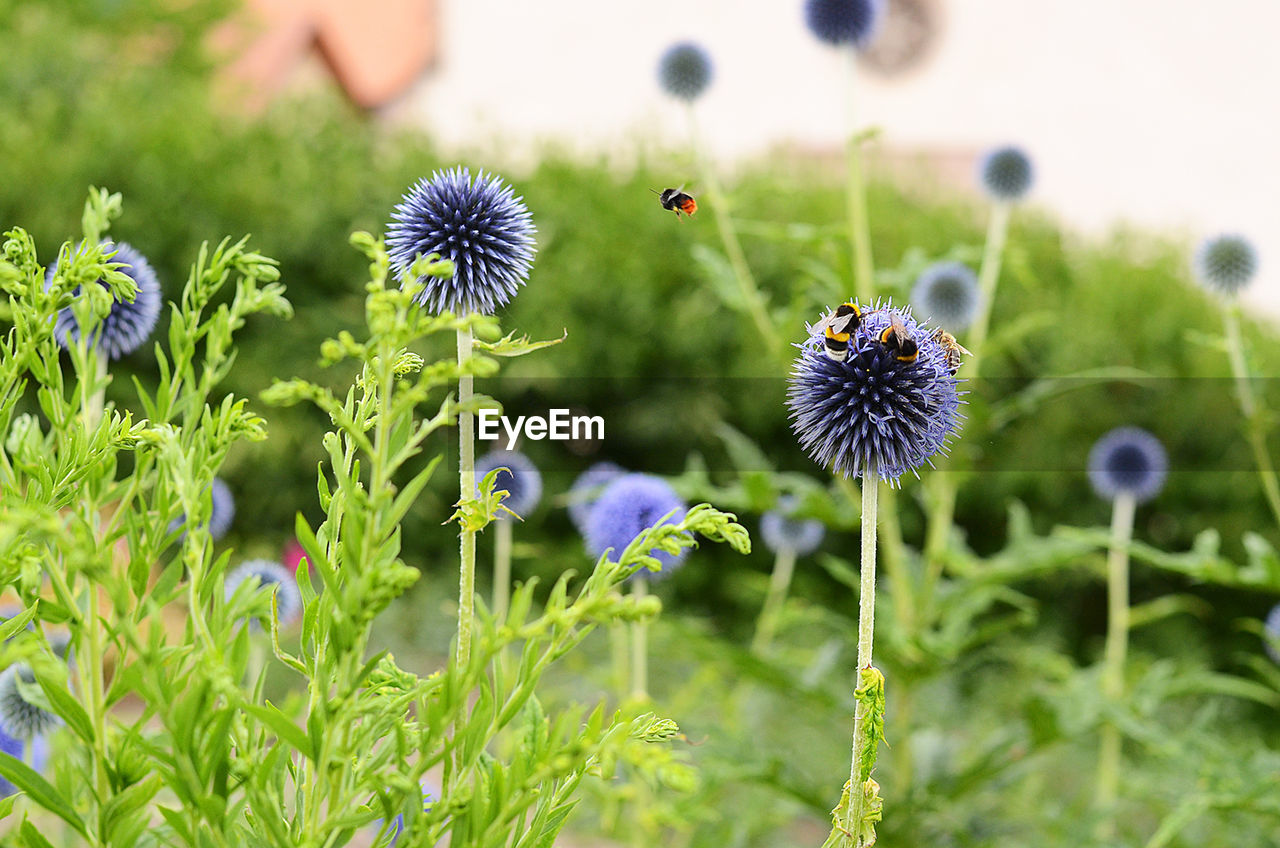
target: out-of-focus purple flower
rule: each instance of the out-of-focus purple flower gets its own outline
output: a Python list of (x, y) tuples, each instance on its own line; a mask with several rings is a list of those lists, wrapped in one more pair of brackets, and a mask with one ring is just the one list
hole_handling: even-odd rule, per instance
[(822, 522), (810, 519), (799, 519), (792, 517), (798, 506), (797, 500), (792, 495), (780, 498), (775, 509), (762, 514), (760, 525), (761, 536), (766, 546), (775, 553), (789, 552), (797, 556), (804, 556), (814, 551), (820, 546), (825, 535), (825, 528)]
[(249, 581), (254, 581), (259, 588), (276, 591), (276, 603), (280, 625), (291, 624), (300, 618), (302, 613), (302, 601), (294, 574), (282, 564), (264, 559), (252, 559), (244, 562), (228, 573), (225, 579), (225, 596), (229, 600), (234, 596), (241, 585)]
[(1120, 427), (1110, 431), (1096, 442), (1088, 457), (1088, 472), (1090, 481), (1098, 495), (1109, 500), (1121, 494), (1132, 495), (1138, 503), (1150, 500), (1162, 489), (1167, 474), (1168, 462), (1164, 447), (1156, 437), (1147, 431), (1136, 427)]
[(43, 734), (61, 722), (56, 715), (26, 700), (19, 688), (19, 680), (26, 684), (35, 684), (35, 676), (29, 665), (20, 661), (0, 672), (0, 730), (9, 736), (24, 740)]
[[(523, 520), (538, 506), (543, 489), (541, 473), (528, 457), (518, 451), (496, 450), (479, 457), (475, 462), (475, 476), (478, 484), (487, 474), (497, 468), (505, 468), (496, 477), (494, 491), (504, 490), (509, 493), (502, 503)], [(503, 520), (512, 518), (509, 514), (499, 511), (497, 518)]]
[(885, 4), (884, 0), (807, 0), (804, 7), (805, 22), (809, 29), (819, 40), (834, 46), (850, 44), (859, 49), (867, 46), (874, 37), (883, 18)]
[[(31, 739), (30, 752), (30, 761), (26, 763), (37, 773), (43, 772), (47, 766), (49, 755), (49, 746), (47, 738), (42, 735), (38, 735)], [(23, 740), (0, 729), (0, 750), (16, 759), (23, 760), (26, 752)], [(7, 797), (18, 791), (14, 785), (5, 778), (0, 777), (0, 798)]]
[(1223, 234), (1203, 242), (1196, 253), (1195, 264), (1197, 276), (1205, 287), (1226, 295), (1235, 295), (1253, 280), (1258, 270), (1258, 255), (1252, 244), (1242, 236), (1233, 234)]
[(568, 510), (571, 521), (580, 533), (585, 536), (588, 517), (592, 508), (609, 483), (626, 473), (625, 469), (610, 461), (602, 461), (592, 465), (577, 477), (570, 488)]
[[(675, 513), (665, 522), (677, 522), (683, 519), (687, 507), (667, 482), (651, 475), (631, 473), (619, 477), (609, 484), (591, 509), (587, 522), (586, 540), (588, 549), (595, 557), (603, 556), (606, 550), (612, 549), (611, 559), (618, 559), (634, 539), (644, 530), (662, 523), (667, 513)], [(659, 561), (662, 567), (660, 574), (666, 575), (682, 562), (688, 549), (684, 548), (677, 557), (663, 551), (646, 552)]]
[(958, 331), (967, 328), (977, 315), (982, 300), (977, 276), (965, 263), (948, 261), (936, 263), (924, 271), (917, 280), (912, 291), (912, 301), (916, 310), (930, 321), (949, 331)]
[[(210, 487), (211, 507), (210, 519), (208, 527), (211, 538), (216, 542), (224, 537), (229, 530), (235, 515), (235, 500), (228, 485), (220, 478), (215, 477)], [(185, 514), (172, 521), (169, 527), (171, 532), (178, 530), (185, 524)], [(179, 538), (185, 538), (185, 531)]]
[(673, 97), (687, 101), (693, 101), (709, 86), (713, 75), (713, 67), (708, 53), (700, 46), (691, 42), (682, 42), (671, 46), (663, 54), (659, 61), (658, 74), (659, 83), (664, 91)]
[(984, 189), (995, 199), (1001, 201), (1014, 201), (1020, 199), (1028, 193), (1033, 183), (1034, 173), (1032, 162), (1025, 152), (1015, 146), (1005, 146), (990, 151), (983, 156), (979, 165), (979, 178)]

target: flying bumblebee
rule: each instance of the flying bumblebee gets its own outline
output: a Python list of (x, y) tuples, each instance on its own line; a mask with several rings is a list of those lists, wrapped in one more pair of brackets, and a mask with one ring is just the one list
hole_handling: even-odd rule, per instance
[(932, 337), (944, 350), (946, 364), (954, 377), (962, 363), (962, 355), (973, 356), (972, 352), (960, 345), (954, 336), (940, 327), (933, 332)]
[(684, 192), (682, 186), (678, 188), (668, 188), (659, 193), (651, 189), (653, 193), (658, 194), (662, 207), (666, 210), (675, 212), (678, 218), (683, 214), (691, 217), (697, 210), (697, 202), (692, 196)]
[(852, 335), (860, 325), (862, 318), (862, 311), (855, 302), (847, 302), (825, 317), (814, 328), (822, 331), (824, 336), (824, 351), (827, 356), (837, 362), (847, 361)]
[(897, 360), (906, 363), (914, 362), (919, 354), (918, 346), (903, 322), (895, 315), (891, 315), (891, 322), (880, 334), (879, 341), (892, 352)]

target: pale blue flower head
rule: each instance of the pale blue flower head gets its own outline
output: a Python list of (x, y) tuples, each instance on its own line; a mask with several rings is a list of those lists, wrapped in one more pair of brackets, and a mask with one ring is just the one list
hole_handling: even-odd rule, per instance
[(1121, 427), (1109, 431), (1094, 444), (1088, 459), (1088, 471), (1090, 482), (1099, 496), (1110, 500), (1122, 494), (1131, 495), (1138, 503), (1149, 500), (1159, 493), (1165, 481), (1168, 469), (1167, 455), (1161, 442), (1148, 431), (1134, 427)]
[(1205, 240), (1200, 246), (1195, 257), (1195, 266), (1198, 279), (1205, 287), (1226, 295), (1235, 295), (1253, 280), (1258, 270), (1258, 255), (1252, 244), (1242, 236), (1233, 234), (1225, 234)]
[(19, 688), (19, 680), (26, 684), (35, 684), (35, 676), (29, 665), (20, 661), (0, 672), (0, 730), (9, 736), (24, 740), (43, 734), (62, 722), (56, 715), (26, 700)]
[[(221, 478), (215, 477), (210, 485), (211, 510), (208, 528), (211, 537), (215, 542), (224, 537), (229, 530), (235, 515), (235, 502), (229, 486)], [(185, 514), (173, 520), (169, 526), (171, 532), (179, 530), (185, 523)], [(184, 531), (180, 538), (186, 537)]]
[[(934, 340), (932, 330), (917, 323), (908, 310), (877, 304), (873, 310), (863, 309), (863, 317), (850, 339), (848, 359), (839, 362), (825, 354), (821, 333), (811, 325), (808, 338), (801, 344), (789, 378), (787, 401), (793, 429), (806, 453), (820, 465), (846, 477), (863, 476), (869, 467), (883, 480), (896, 483), (905, 472), (913, 472), (946, 450), (962, 419), (957, 381), (948, 363), (946, 351)], [(880, 341), (884, 332), (895, 321), (918, 348), (914, 361), (901, 361), (896, 351)]]
[[(522, 519), (528, 517), (538, 505), (543, 491), (542, 477), (536, 466), (523, 453), (498, 449), (476, 459), (474, 468), (477, 484), (490, 472), (497, 468), (503, 468), (496, 477), (494, 491), (505, 490), (509, 493), (502, 504)], [(498, 520), (512, 519), (508, 513), (499, 510)]]
[(983, 156), (979, 165), (979, 175), (982, 186), (994, 199), (1001, 201), (1015, 201), (1025, 196), (1031, 188), (1034, 180), (1034, 170), (1031, 160), (1025, 152), (1015, 146), (1005, 146), (990, 151)]
[(302, 600), (294, 574), (280, 563), (265, 559), (254, 559), (245, 561), (227, 574), (225, 580), (225, 597), (230, 601), (242, 584), (249, 583), (260, 590), (276, 592), (276, 604), (280, 625), (287, 625), (297, 621), (302, 615)]
[[(30, 751), (30, 761), (26, 763), (37, 773), (43, 773), (48, 765), (49, 751), (48, 739), (42, 735), (37, 735), (31, 740)], [(23, 739), (10, 735), (0, 728), (0, 750), (18, 760), (23, 760), (26, 753), (26, 746)], [(8, 797), (18, 791), (14, 785), (5, 778), (0, 777), (0, 798)]]
[(804, 8), (805, 22), (812, 34), (825, 43), (835, 46), (850, 44), (857, 48), (866, 47), (874, 37), (884, 14), (886, 0), (806, 0)]
[(976, 274), (962, 262), (947, 261), (934, 264), (924, 271), (917, 280), (912, 292), (912, 300), (915, 310), (932, 322), (949, 331), (958, 331), (967, 328), (977, 315), (982, 300)]
[(1280, 665), (1280, 604), (1276, 604), (1270, 612), (1264, 622), (1265, 646), (1266, 651), (1273, 661)]
[(571, 520), (577, 530), (585, 536), (587, 521), (590, 511), (607, 485), (617, 478), (626, 473), (625, 469), (612, 462), (602, 461), (592, 465), (576, 478), (569, 490), (568, 512)]
[[(612, 548), (611, 558), (617, 560), (632, 541), (644, 530), (662, 523), (679, 522), (684, 516), (688, 508), (666, 481), (651, 475), (632, 473), (620, 476), (607, 486), (591, 510), (587, 522), (586, 542), (589, 551), (597, 558)], [(661, 562), (662, 570), (657, 574), (644, 573), (653, 577), (668, 574), (683, 561), (688, 549), (684, 548), (677, 557), (663, 551), (644, 552)], [(671, 518), (663, 518), (672, 512)]]
[[(101, 247), (106, 254), (115, 253), (109, 262), (122, 264), (118, 270), (133, 280), (138, 288), (133, 302), (114, 300), (107, 316), (94, 328), (91, 343), (100, 348), (112, 360), (117, 360), (133, 352), (145, 343), (155, 329), (162, 307), (162, 292), (156, 273), (144, 256), (127, 243), (104, 242)], [(55, 335), (61, 345), (67, 347), (80, 340), (80, 327), (69, 305), (58, 312), (55, 327)], [(49, 280), (56, 272), (56, 264), (47, 271)], [(100, 279), (99, 284), (106, 287), (106, 282)]]
[(708, 53), (700, 46), (691, 42), (682, 42), (671, 46), (663, 54), (659, 61), (658, 74), (659, 83), (664, 91), (671, 96), (686, 101), (692, 101), (699, 97), (710, 84), (713, 74), (713, 67)]
[(525, 203), (498, 176), (481, 173), (473, 180), (468, 170), (458, 166), (417, 182), (394, 209), (386, 240), (391, 265), (403, 286), (416, 258), (434, 253), (455, 263), (455, 273), (451, 278), (425, 277), (418, 300), (433, 312), (491, 314), (509, 301), (528, 278), (536, 249), (531, 215)]
[(775, 509), (767, 512), (761, 517), (760, 526), (761, 536), (766, 546), (775, 553), (788, 552), (797, 556), (804, 556), (813, 552), (820, 546), (825, 535), (825, 528), (821, 521), (810, 519), (800, 519), (792, 517), (799, 504), (792, 495), (780, 498)]

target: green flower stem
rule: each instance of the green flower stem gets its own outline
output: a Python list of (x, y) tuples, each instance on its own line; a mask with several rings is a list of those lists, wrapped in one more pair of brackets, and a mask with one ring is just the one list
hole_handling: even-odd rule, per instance
[(777, 629), (779, 617), (785, 601), (794, 570), (796, 555), (793, 550), (783, 549), (777, 553), (768, 591), (757, 625), (756, 632), (751, 645), (751, 650), (757, 654), (763, 654), (768, 650)]
[[(632, 642), (631, 663), (631, 697), (648, 700), (647, 684), (648, 680), (647, 669), (647, 637), (648, 625), (647, 621), (635, 621), (631, 627)], [(647, 595), (647, 579), (643, 573), (637, 573), (633, 579), (633, 596), (638, 602)]]
[(628, 653), (628, 627), (624, 624), (613, 623), (609, 627), (609, 636), (614, 686), (620, 702), (626, 699), (629, 676)]
[(852, 258), (852, 267), (857, 298), (863, 304), (874, 302), (874, 266), (869, 228), (864, 176), (862, 169), (862, 141), (857, 127), (856, 66), (856, 52), (851, 46), (845, 52), (846, 112), (847, 133), (846, 154), (846, 189)]
[(96, 379), (94, 392), (85, 399), (85, 421), (87, 430), (93, 430), (101, 419), (105, 404), (105, 392), (107, 381), (109, 358), (105, 351), (98, 351), (92, 357), (96, 362)]
[[(979, 379), (1008, 230), (1012, 205), (1006, 201), (997, 201), (993, 206), (989, 221), (979, 275), (980, 300), (978, 312), (965, 344), (973, 354), (961, 367), (962, 376), (973, 384)], [(927, 522), (925, 548), (926, 569), (924, 594), (926, 601), (931, 603), (934, 590), (943, 570), (945, 554), (953, 526), (956, 501), (957, 477), (951, 473), (931, 474), (931, 508)], [(947, 463), (940, 461), (938, 471), (948, 472)]]
[[(473, 627), (475, 578), (475, 532), (466, 528), (465, 523), (460, 533), (460, 566), (458, 628), (456, 664), (460, 670), (469, 664)], [(474, 464), (474, 415), (469, 411), (461, 411), (458, 418), (459, 444), (459, 471), (460, 501), (477, 497)], [(474, 341), (470, 325), (457, 329), (457, 359), (460, 369), (465, 369), (471, 357)], [(459, 404), (467, 404), (473, 397), (473, 376), (464, 373), (459, 376)]]
[[(1105, 646), (1102, 688), (1107, 703), (1113, 708), (1120, 702), (1124, 691), (1124, 668), (1126, 659), (1129, 625), (1129, 547), (1132, 539), (1136, 502), (1132, 495), (1122, 493), (1114, 499), (1111, 529), (1111, 539), (1107, 561), (1108, 585), (1108, 628)], [(1121, 739), (1119, 728), (1109, 721), (1102, 725), (1095, 798), (1097, 808), (1103, 817), (1099, 825), (1099, 838), (1110, 839), (1114, 834), (1114, 809), (1119, 782)]]
[[(857, 664), (859, 681), (861, 671), (872, 666), (876, 569), (877, 517), (879, 482), (875, 467), (869, 463), (863, 471), (861, 498), (861, 549)], [(861, 790), (860, 769), (866, 737), (865, 727), (868, 709), (861, 699), (855, 708), (850, 791), (850, 801), (845, 823), (846, 832), (857, 833), (855, 826), (864, 818), (864, 795)]]
[(1261, 484), (1269, 506), (1276, 520), (1280, 523), (1280, 484), (1266, 444), (1265, 420), (1253, 391), (1252, 380), (1247, 366), (1240, 324), (1239, 305), (1234, 300), (1226, 306), (1223, 314), (1226, 344), (1236, 385), (1239, 404), (1246, 423), (1248, 439), (1257, 464)]
[(729, 261), (742, 296), (743, 303), (751, 316), (758, 332), (771, 353), (776, 355), (782, 350), (781, 341), (773, 324), (769, 317), (762, 297), (747, 262), (728, 211), (728, 202), (713, 168), (704, 153), (695, 113), (691, 103), (687, 111), (694, 154), (709, 203), (714, 218)]
[(504, 517), (495, 522), (495, 544), (493, 582), (493, 613), (496, 621), (501, 622), (505, 619), (509, 604), (511, 581), (512, 518)]

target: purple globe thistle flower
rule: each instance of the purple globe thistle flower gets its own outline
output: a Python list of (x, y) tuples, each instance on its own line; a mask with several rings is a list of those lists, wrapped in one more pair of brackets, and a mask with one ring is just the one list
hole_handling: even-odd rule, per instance
[(983, 156), (979, 165), (979, 175), (982, 186), (994, 199), (1001, 201), (1014, 201), (1023, 197), (1031, 188), (1034, 177), (1033, 165), (1026, 153), (1014, 146), (1005, 146), (990, 151)]
[(682, 42), (671, 46), (664, 52), (659, 61), (658, 76), (660, 86), (670, 96), (690, 102), (698, 98), (709, 85), (713, 76), (713, 66), (708, 53), (700, 46), (691, 42)]
[[(588, 549), (596, 557), (604, 555), (607, 550), (612, 549), (612, 558), (617, 559), (636, 537), (644, 530), (663, 522), (664, 516), (675, 511), (669, 521), (680, 521), (688, 509), (667, 482), (654, 476), (636, 473), (621, 475), (607, 486), (591, 509), (587, 522), (585, 537)], [(662, 571), (651, 576), (667, 575), (682, 562), (687, 552), (687, 547), (677, 557), (663, 551), (646, 552), (660, 562)]]
[[(47, 739), (42, 735), (37, 735), (31, 741), (30, 751), (31, 759), (27, 764), (38, 773), (44, 771), (47, 766), (49, 755), (49, 747)], [(22, 761), (26, 752), (23, 740), (7, 733), (0, 729), (0, 751)], [(0, 777), (0, 798), (7, 797), (14, 794), (19, 790), (5, 778)]]
[(458, 315), (473, 312), (491, 314), (507, 303), (527, 280), (536, 248), (534, 238), (535, 229), (527, 206), (500, 177), (482, 172), (473, 180), (468, 169), (459, 166), (444, 172), (436, 172), (415, 184), (394, 209), (386, 240), (391, 264), (403, 286), (416, 258), (434, 253), (456, 264), (453, 278), (426, 277), (418, 301), (434, 312), (450, 311)]
[[(216, 541), (224, 537), (229, 530), (235, 515), (235, 502), (229, 486), (221, 478), (215, 477), (212, 482), (210, 489), (211, 503), (211, 510), (208, 528), (211, 538)], [(173, 520), (169, 526), (170, 532), (178, 531), (185, 523), (185, 514)], [(179, 538), (185, 538), (185, 531)]]
[(227, 574), (225, 580), (225, 596), (228, 601), (234, 596), (241, 585), (252, 580), (257, 587), (276, 592), (276, 602), (280, 624), (287, 625), (299, 619), (302, 613), (302, 601), (295, 577), (286, 567), (279, 563), (264, 559), (252, 559), (244, 562)]
[(1270, 612), (1265, 620), (1264, 625), (1265, 640), (1264, 645), (1267, 653), (1274, 662), (1280, 665), (1280, 604), (1277, 604)]
[(1252, 244), (1241, 235), (1225, 234), (1203, 241), (1195, 255), (1195, 267), (1198, 278), (1205, 287), (1226, 295), (1235, 295), (1253, 280), (1258, 268), (1258, 256)]
[(977, 315), (981, 302), (981, 295), (976, 274), (965, 263), (949, 261), (936, 263), (924, 271), (917, 280), (912, 291), (912, 299), (916, 309), (930, 320), (949, 330), (961, 330), (969, 326)]
[(1122, 494), (1131, 495), (1138, 503), (1150, 500), (1161, 490), (1167, 474), (1168, 464), (1166, 452), (1158, 439), (1146, 430), (1134, 427), (1121, 427), (1109, 431), (1095, 443), (1088, 456), (1088, 473), (1091, 484), (1099, 496), (1110, 500)]
[[(957, 381), (948, 364), (946, 350), (933, 339), (932, 331), (916, 322), (907, 310), (879, 304), (872, 310), (864, 310), (858, 326), (852, 332), (846, 361), (838, 361), (825, 353), (821, 332), (812, 325), (791, 370), (787, 400), (792, 426), (801, 444), (815, 462), (847, 477), (863, 476), (869, 466), (883, 480), (894, 483), (907, 471), (913, 472), (937, 454), (944, 453), (962, 418)], [(902, 348), (893, 348), (879, 340), (892, 326), (916, 344), (917, 352), (912, 362), (900, 359)]]
[[(490, 472), (497, 468), (507, 469), (498, 472), (495, 482), (495, 490), (506, 490), (509, 494), (502, 503), (519, 517), (524, 518), (534, 510), (540, 501), (543, 488), (541, 474), (535, 465), (523, 454), (517, 451), (497, 450), (475, 459), (475, 473), (477, 484)], [(504, 521), (512, 516), (500, 511), (497, 517)]]
[(792, 517), (799, 504), (795, 497), (785, 496), (778, 500), (776, 508), (763, 514), (760, 523), (761, 536), (766, 546), (775, 553), (789, 552), (798, 557), (810, 554), (820, 546), (825, 535), (825, 528), (821, 521), (809, 519), (797, 519)]
[[(133, 302), (114, 300), (110, 311), (94, 329), (91, 344), (101, 348), (111, 360), (117, 360), (134, 351), (144, 343), (155, 329), (162, 306), (162, 294), (160, 284), (153, 268), (139, 252), (127, 243), (102, 242), (102, 248), (105, 253), (115, 252), (111, 262), (123, 263), (118, 270), (132, 279), (138, 287)], [(68, 347), (80, 340), (80, 327), (69, 305), (58, 312), (55, 327), (55, 335), (62, 347)], [(49, 269), (47, 278), (51, 280), (57, 269), (56, 264)], [(106, 286), (106, 281), (98, 280), (99, 284)]]
[(592, 508), (607, 485), (617, 478), (626, 473), (625, 469), (610, 461), (602, 461), (592, 465), (576, 478), (569, 491), (570, 501), (567, 508), (572, 522), (579, 533), (585, 536), (588, 517)]
[(29, 684), (35, 684), (35, 674), (27, 663), (15, 663), (0, 673), (0, 730), (9, 736), (25, 740), (43, 734), (60, 723), (60, 719), (54, 714), (26, 700), (19, 688), (18, 681)]
[(885, 0), (807, 0), (804, 7), (805, 21), (810, 31), (821, 41), (836, 46), (851, 44), (856, 48), (862, 48), (868, 45), (874, 36), (883, 17)]

